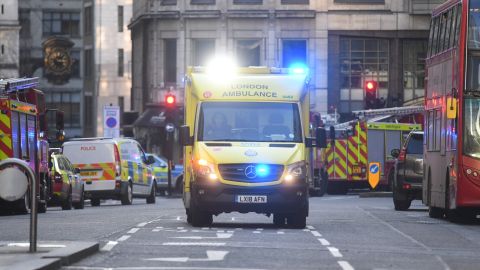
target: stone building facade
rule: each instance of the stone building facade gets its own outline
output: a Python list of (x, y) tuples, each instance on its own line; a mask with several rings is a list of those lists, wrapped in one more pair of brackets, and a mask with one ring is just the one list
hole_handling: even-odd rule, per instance
[(0, 0), (0, 79), (7, 78), (17, 77), (19, 69), (19, 36), (20, 28), (18, 18), (18, 0)]
[(286, 67), (294, 61), (304, 61), (309, 67), (312, 78), (311, 89), (312, 111), (323, 113), (337, 111), (346, 118), (352, 110), (364, 109), (364, 92), (363, 85), (366, 80), (378, 81), (378, 97), (386, 100), (386, 106), (394, 106), (423, 95), (424, 62), (431, 10), (444, 1), (440, 0), (329, 0), (322, 1), (304, 0), (194, 0), (134, 0), (132, 21), (130, 25), (132, 32), (132, 106), (134, 110), (143, 111), (147, 103), (161, 102), (164, 92), (174, 90), (181, 97), (185, 68), (190, 65), (203, 65), (208, 57), (215, 53), (233, 54), (241, 65), (254, 65)]

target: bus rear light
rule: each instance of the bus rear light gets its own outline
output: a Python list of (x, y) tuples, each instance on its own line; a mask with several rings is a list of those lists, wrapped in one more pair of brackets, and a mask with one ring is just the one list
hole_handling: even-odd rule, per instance
[(409, 184), (403, 184), (403, 189), (407, 190), (411, 189), (411, 185)]

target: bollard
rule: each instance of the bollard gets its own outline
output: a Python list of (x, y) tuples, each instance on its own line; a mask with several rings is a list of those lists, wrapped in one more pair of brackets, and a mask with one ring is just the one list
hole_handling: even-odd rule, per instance
[(37, 210), (37, 196), (36, 192), (37, 187), (36, 185), (37, 183), (34, 172), (32, 170), (29, 166), (27, 162), (16, 158), (9, 158), (4, 160), (0, 161), (0, 171), (13, 166), (22, 171), (27, 177), (29, 184), (31, 188), (30, 207), (30, 212), (31, 217), (30, 222), (30, 235), (29, 233), (30, 241), (29, 252), (37, 252), (37, 219), (38, 215)]

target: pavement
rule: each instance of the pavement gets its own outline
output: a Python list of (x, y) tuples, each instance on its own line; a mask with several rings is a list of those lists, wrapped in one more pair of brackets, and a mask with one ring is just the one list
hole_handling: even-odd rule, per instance
[(36, 269), (40, 270), (47, 269), (58, 269), (64, 266), (72, 264), (93, 254), (99, 250), (99, 242), (84, 242), (76, 241), (74, 242), (56, 241), (54, 242), (43, 242), (37, 243), (37, 252), (33, 253), (29, 253), (29, 242), (0, 242), (0, 270), (23, 270)]

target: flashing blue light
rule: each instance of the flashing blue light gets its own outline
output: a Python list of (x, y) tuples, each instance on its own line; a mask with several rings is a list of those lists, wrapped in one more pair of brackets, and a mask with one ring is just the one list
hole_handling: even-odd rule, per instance
[(258, 177), (265, 177), (269, 175), (270, 171), (270, 169), (268, 165), (259, 165), (257, 166), (256, 167), (256, 173)]
[(290, 66), (289, 71), (292, 74), (306, 74), (308, 72), (308, 68), (303, 64), (301, 64), (297, 63)]

